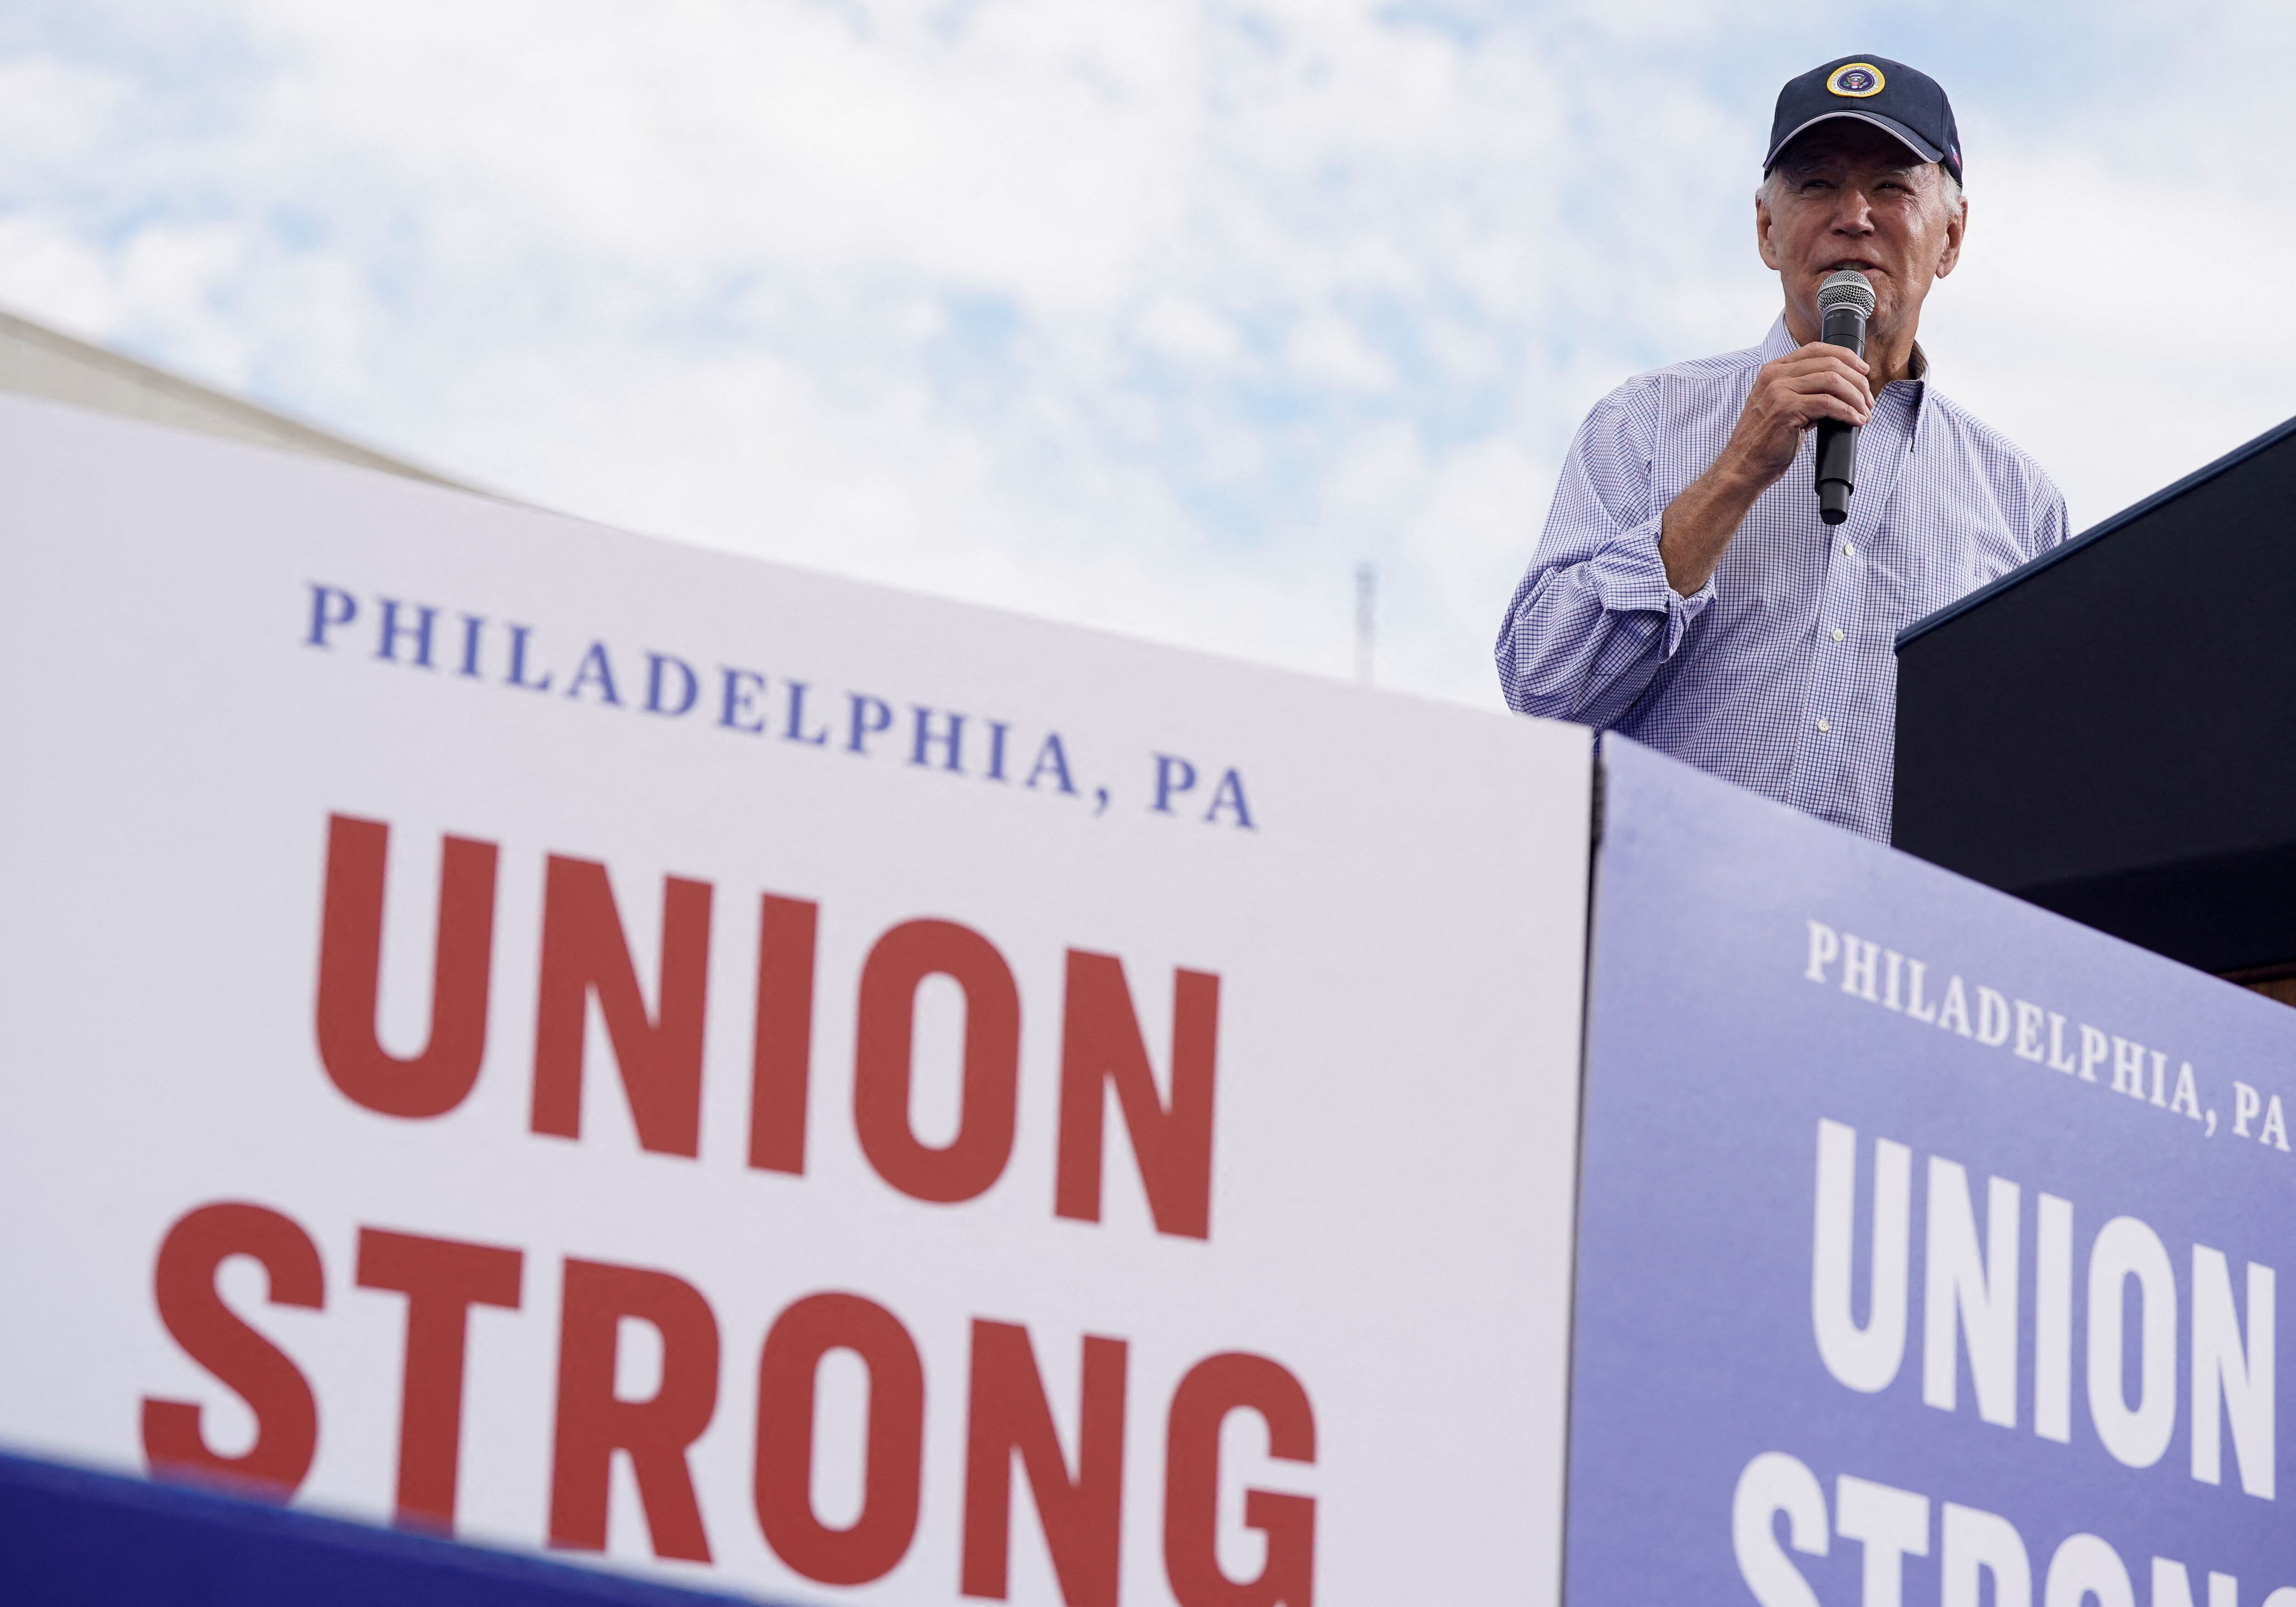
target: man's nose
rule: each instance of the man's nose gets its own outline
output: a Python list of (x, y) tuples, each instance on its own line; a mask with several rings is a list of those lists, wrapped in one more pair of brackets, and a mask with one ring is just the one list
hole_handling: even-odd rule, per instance
[(1833, 230), (1837, 233), (1862, 235), (1873, 232), (1872, 206), (1869, 199), (1861, 190), (1849, 189), (1842, 192), (1839, 199)]

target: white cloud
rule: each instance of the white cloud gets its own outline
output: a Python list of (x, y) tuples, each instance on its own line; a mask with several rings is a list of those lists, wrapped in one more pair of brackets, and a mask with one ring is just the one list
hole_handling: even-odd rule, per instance
[[(1534, 541), (1559, 451), (1588, 402), (1634, 368), (1757, 339), (1775, 301), (1750, 245), (1752, 171), (1775, 84), (1833, 46), (1841, 9), (972, 0), (937, 5), (723, 0), (668, 7), (598, 0), (348, 7), (322, 0), (117, 1), (23, 16), (0, 36), (0, 299), (537, 501), (682, 537), (1337, 674), (1349, 666), (1352, 565), (1382, 566), (1383, 680), (1494, 703), (1488, 652), (1498, 611)], [(2285, 54), (2289, 26), (2261, 8), (2178, 14), (2180, 36), (2137, 7), (2058, 12), (2064, 50), (2096, 83), (2038, 82), (1976, 21), (1913, 37), (1890, 12), (1849, 13), (1885, 53), (1929, 61), (1961, 94), (1976, 217), (1968, 266), (1939, 292), (1927, 337), (1955, 393), (2040, 454), (2092, 520), (2291, 412), (2284, 322), (2194, 298), (2190, 284), (2267, 275), (2292, 227), (2269, 105), (2222, 94), (2223, 62)]]

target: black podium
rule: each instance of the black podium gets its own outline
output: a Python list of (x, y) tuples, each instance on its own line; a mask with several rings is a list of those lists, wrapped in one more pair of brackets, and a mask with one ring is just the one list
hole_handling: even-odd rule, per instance
[(2201, 969), (2251, 981), (2296, 974), (2296, 419), (2292, 420), (1899, 635), (1894, 844), (1915, 855)]

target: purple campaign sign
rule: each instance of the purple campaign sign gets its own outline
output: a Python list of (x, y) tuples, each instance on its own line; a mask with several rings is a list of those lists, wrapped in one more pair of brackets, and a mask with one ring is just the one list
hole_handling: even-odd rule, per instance
[(2278, 1287), (2296, 1267), (2296, 1157), (2287, 1131), (2296, 1088), (2296, 1013), (1744, 792), (1622, 741), (1604, 739), (1604, 818), (1595, 881), (1573, 1364), (1566, 1594), (1572, 1603), (1682, 1603), (1844, 1607), (2296, 1607), (2296, 1479), (2276, 1383), (2291, 1374)]

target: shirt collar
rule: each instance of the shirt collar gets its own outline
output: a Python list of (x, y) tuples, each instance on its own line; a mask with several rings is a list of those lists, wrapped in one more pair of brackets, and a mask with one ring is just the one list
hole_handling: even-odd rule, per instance
[[(1911, 387), (1906, 396), (1912, 408), (1915, 426), (1917, 430), (1931, 378), (1931, 364), (1925, 352), (1917, 340), (1913, 347), (1908, 380), (1898, 382)], [(1758, 349), (1762, 362), (1767, 363), (1786, 355), (1798, 348), (1781, 312)]]

